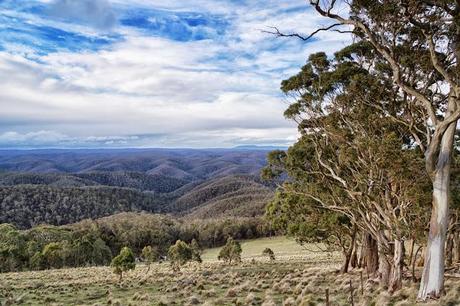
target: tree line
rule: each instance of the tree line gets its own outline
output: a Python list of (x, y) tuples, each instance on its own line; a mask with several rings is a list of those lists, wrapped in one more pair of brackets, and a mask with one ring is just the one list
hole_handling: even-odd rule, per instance
[[(404, 269), (414, 257), (414, 246), (423, 247), (424, 266), (418, 298), (422, 300), (439, 297), (443, 292), (445, 263), (452, 264), (453, 249), (458, 250), (458, 214), (452, 193), (457, 191), (455, 139), (457, 123), (460, 116), (460, 73), (458, 63), (460, 59), (460, 5), (458, 1), (439, 0), (421, 1), (371, 1), (356, 0), (345, 3), (334, 1), (309, 1), (314, 10), (331, 24), (308, 35), (297, 33), (284, 33), (276, 28), (271, 33), (280, 37), (294, 37), (306, 41), (327, 30), (347, 33), (353, 37), (353, 43), (330, 56), (322, 52), (311, 55), (299, 73), (282, 82), (281, 90), (294, 100), (284, 115), (297, 123), (302, 137), (286, 152), (278, 151), (269, 154), (270, 164), (262, 173), (266, 178), (278, 180), (280, 185), (275, 199), (266, 210), (273, 222), (293, 235), (301, 242), (320, 241), (340, 248), (344, 255), (343, 273), (347, 271), (349, 264), (365, 266), (369, 273), (378, 275), (383, 286), (394, 292), (401, 288)], [(343, 5), (349, 6), (350, 15), (341, 15)], [(408, 258), (405, 250), (407, 242), (413, 244)], [(283, 175), (289, 178), (283, 183), (280, 179)]]
[[(184, 221), (163, 215), (126, 213), (116, 215), (96, 220), (85, 220), (75, 224), (66, 226), (50, 226), (46, 225), (38, 226), (28, 230), (21, 230), (9, 224), (0, 224), (0, 272), (49, 269), (56, 268), (106, 265), (110, 264), (114, 256), (119, 254), (123, 248), (128, 247), (136, 258), (147, 258), (151, 261), (162, 256), (167, 256), (170, 247), (179, 240), (189, 243), (195, 242), (200, 248), (221, 246), (225, 244), (229, 236), (238, 239), (248, 239), (269, 236), (275, 234), (270, 225), (260, 218), (235, 218), (208, 220)], [(196, 259), (196, 252), (191, 255)]]

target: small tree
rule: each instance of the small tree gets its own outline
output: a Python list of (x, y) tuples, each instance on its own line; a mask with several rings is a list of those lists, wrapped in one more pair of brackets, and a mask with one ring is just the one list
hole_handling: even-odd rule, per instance
[(241, 262), (241, 256), (242, 250), (241, 246), (239, 242), (234, 240), (231, 236), (227, 240), (226, 245), (222, 248), (220, 252), (219, 251), (218, 259), (230, 264), (233, 262)]
[(269, 257), (270, 261), (274, 261), (275, 260), (275, 256), (273, 250), (269, 248), (265, 248), (262, 254), (263, 255)]
[(159, 257), (159, 253), (157, 248), (153, 248), (152, 246), (147, 246), (143, 248), (141, 255), (142, 260), (148, 265), (148, 269), (147, 272), (149, 272), (152, 263), (153, 263), (157, 261)]
[(190, 246), (192, 253), (192, 260), (198, 262), (198, 263), (202, 263), (202, 257), (201, 259), (202, 249), (198, 243), (195, 239), (193, 239), (190, 245)]
[(127, 272), (126, 271), (135, 269), (135, 258), (133, 253), (131, 249), (127, 247), (124, 247), (120, 252), (120, 254), (114, 258), (113, 259), (111, 263), (111, 267), (112, 267), (115, 274), (119, 275), (120, 279), (120, 281), (122, 280), (123, 272)]
[(177, 240), (175, 245), (174, 245), (169, 248), (168, 255), (171, 265), (174, 271), (176, 271), (180, 270), (180, 267), (189, 261), (193, 258), (192, 250), (188, 244), (183, 241), (179, 240)]

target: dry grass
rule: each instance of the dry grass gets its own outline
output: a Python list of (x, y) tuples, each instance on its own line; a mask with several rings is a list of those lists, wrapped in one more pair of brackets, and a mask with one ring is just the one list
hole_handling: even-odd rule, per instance
[[(262, 305), (266, 306), (285, 305), (325, 305), (325, 288), (329, 288), (331, 305), (349, 305), (350, 296), (349, 285), (350, 278), (353, 284), (355, 305), (416, 305), (415, 298), (417, 290), (417, 284), (406, 283), (403, 289), (391, 295), (380, 289), (377, 283), (365, 279), (363, 296), (361, 295), (359, 272), (344, 275), (338, 274), (338, 262), (333, 260), (328, 262), (316, 254), (307, 255), (303, 254), (307, 258), (283, 258), (273, 262), (258, 260), (255, 264), (248, 260), (239, 265), (230, 266), (211, 261), (205, 262), (201, 265), (190, 264), (177, 273), (173, 273), (167, 264), (158, 264), (153, 266), (148, 274), (146, 266), (139, 266), (133, 271), (126, 274), (122, 283), (118, 283), (118, 278), (106, 267), (72, 269), (0, 274), (0, 301), (6, 305), (142, 305)], [(460, 281), (448, 280), (446, 284), (447, 294), (442, 300), (422, 305), (460, 305)]]

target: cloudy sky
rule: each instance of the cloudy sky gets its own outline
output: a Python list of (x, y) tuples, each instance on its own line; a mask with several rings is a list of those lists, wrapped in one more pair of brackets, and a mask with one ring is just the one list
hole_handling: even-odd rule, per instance
[(87, 147), (227, 147), (242, 145), (288, 145), (295, 140), (297, 133), (294, 125), (284, 119), (282, 115), (288, 101), (279, 91), (280, 81), (298, 71), (310, 53), (323, 50), (330, 53), (346, 45), (347, 37), (337, 33), (323, 33), (307, 44), (293, 39), (279, 39), (260, 31), (270, 26), (276, 26), (286, 32), (293, 31), (308, 33), (327, 22), (316, 15), (303, 0), (29, 0), (0, 0), (0, 148)]

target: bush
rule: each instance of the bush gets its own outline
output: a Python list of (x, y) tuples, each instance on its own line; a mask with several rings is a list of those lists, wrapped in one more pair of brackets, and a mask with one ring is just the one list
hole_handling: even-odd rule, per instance
[(269, 257), (270, 261), (274, 261), (275, 260), (275, 256), (273, 250), (272, 250), (269, 248), (265, 248), (262, 254), (263, 255)]
[(192, 253), (192, 260), (198, 262), (198, 263), (202, 263), (201, 255), (202, 253), (202, 249), (198, 243), (195, 239), (193, 239), (190, 245), (190, 246)]
[(184, 265), (184, 264), (193, 259), (193, 254), (192, 250), (188, 244), (183, 241), (179, 240), (177, 240), (175, 245), (174, 245), (169, 248), (168, 255), (172, 268), (176, 271), (180, 270), (180, 266)]
[(218, 259), (230, 264), (233, 262), (241, 262), (241, 257), (242, 249), (240, 243), (232, 238), (233, 237), (229, 237), (226, 244), (221, 250), (218, 256)]
[(133, 253), (131, 249), (127, 247), (124, 247), (120, 252), (120, 254), (114, 258), (113, 259), (111, 263), (111, 265), (115, 274), (119, 275), (121, 282), (122, 278), (123, 272), (127, 272), (126, 271), (135, 269), (135, 258)]
[(157, 247), (147, 246), (143, 248), (141, 254), (141, 258), (144, 262), (150, 266), (151, 263), (156, 262), (159, 258), (159, 253)]

